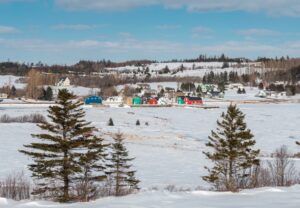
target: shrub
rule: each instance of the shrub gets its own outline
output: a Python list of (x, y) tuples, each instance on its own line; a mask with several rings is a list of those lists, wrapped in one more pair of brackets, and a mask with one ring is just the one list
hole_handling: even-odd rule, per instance
[(30, 194), (31, 186), (29, 180), (25, 177), (23, 172), (17, 172), (19, 173), (14, 173), (10, 174), (2, 181), (0, 181), (0, 197), (7, 198), (7, 199), (20, 200), (30, 199)]
[(15, 117), (10, 117), (9, 115), (5, 114), (0, 117), (0, 123), (42, 123), (46, 121), (45, 117), (43, 115), (39, 114), (34, 114), (26, 115)]

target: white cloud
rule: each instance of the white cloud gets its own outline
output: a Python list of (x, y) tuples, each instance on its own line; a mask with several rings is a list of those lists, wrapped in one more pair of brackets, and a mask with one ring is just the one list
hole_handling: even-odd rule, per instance
[(86, 9), (91, 10), (126, 10), (139, 7), (145, 6), (158, 5), (162, 5), (167, 8), (176, 9), (181, 8), (185, 8), (190, 11), (234, 11), (263, 12), (272, 15), (296, 16), (300, 16), (300, 1), (298, 0), (241, 0), (55, 0), (56, 4), (61, 7), (68, 9), (78, 10), (82, 10)]
[(51, 28), (58, 30), (89, 30), (94, 29), (98, 27), (97, 25), (93, 25), (79, 24), (57, 24), (59, 25), (55, 25)]
[(256, 28), (250, 28), (252, 29), (239, 30), (238, 29), (237, 34), (247, 36), (277, 36), (283, 34), (280, 32), (268, 29)]
[(8, 26), (1, 26), (0, 24), (0, 34), (7, 33), (15, 33), (19, 31), (14, 27)]

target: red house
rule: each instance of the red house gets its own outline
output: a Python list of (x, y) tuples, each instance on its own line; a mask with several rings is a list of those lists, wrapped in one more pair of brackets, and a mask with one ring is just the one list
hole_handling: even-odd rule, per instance
[(151, 98), (148, 100), (148, 104), (153, 105), (157, 105), (158, 103), (157, 99), (153, 98)]
[(184, 98), (184, 103), (188, 105), (202, 105), (203, 103), (202, 98), (200, 97), (192, 97), (188, 96)]

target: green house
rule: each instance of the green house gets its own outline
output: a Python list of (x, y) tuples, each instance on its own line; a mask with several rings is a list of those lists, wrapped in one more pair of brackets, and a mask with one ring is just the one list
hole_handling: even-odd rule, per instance
[(184, 104), (185, 104), (184, 99), (184, 97), (177, 97), (177, 104), (181, 104), (179, 105)]
[(140, 105), (141, 103), (141, 98), (139, 97), (134, 97), (132, 101), (132, 104), (135, 105)]

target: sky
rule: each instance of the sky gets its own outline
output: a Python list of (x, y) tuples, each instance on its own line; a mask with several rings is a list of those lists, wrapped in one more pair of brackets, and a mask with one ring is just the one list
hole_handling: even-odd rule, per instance
[(73, 64), (81, 60), (95, 60), (109, 59), (113, 61), (121, 61), (137, 59), (148, 59), (161, 61), (175, 59), (195, 58), (201, 54), (216, 55), (225, 54), (232, 57), (245, 57), (254, 59), (260, 56), (273, 57), (280, 56), (300, 57), (300, 0), (294, 0), (159, 0), (0, 0), (0, 61), (8, 60), (29, 63), (36, 63), (40, 61), (47, 64)]

